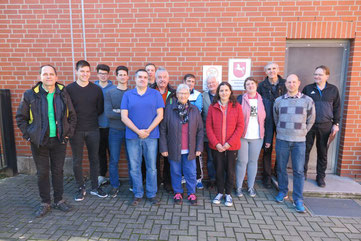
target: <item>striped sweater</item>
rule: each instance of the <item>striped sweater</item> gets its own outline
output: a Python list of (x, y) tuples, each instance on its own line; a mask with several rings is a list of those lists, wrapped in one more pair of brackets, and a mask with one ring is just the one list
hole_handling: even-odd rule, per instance
[(279, 97), (275, 100), (273, 111), (277, 132), (277, 139), (286, 141), (299, 142), (305, 142), (307, 133), (309, 131), (314, 123), (315, 119), (315, 106), (313, 100), (309, 97), (303, 94), (299, 94), (294, 97), (289, 97), (287, 94)]

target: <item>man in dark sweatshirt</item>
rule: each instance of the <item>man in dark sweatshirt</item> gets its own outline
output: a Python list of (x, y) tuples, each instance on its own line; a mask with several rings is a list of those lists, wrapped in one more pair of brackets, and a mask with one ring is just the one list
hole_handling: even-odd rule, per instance
[(263, 183), (266, 188), (271, 188), (272, 162), (272, 156), (273, 144), (272, 146), (274, 134), (276, 130), (275, 125), (273, 119), (273, 106), (276, 99), (280, 96), (286, 94), (285, 81), (279, 74), (279, 67), (277, 63), (270, 62), (263, 68), (267, 76), (264, 81), (263, 81), (258, 85), (257, 92), (262, 96), (265, 109), (266, 113), (265, 128), (265, 132), (263, 150)]
[(316, 137), (317, 157), (317, 172), (316, 181), (319, 187), (325, 187), (325, 173), (327, 166), (327, 159), (328, 143), (329, 137), (333, 138), (339, 130), (340, 114), (341, 107), (340, 106), (340, 96), (337, 87), (327, 82), (330, 74), (330, 69), (326, 66), (322, 65), (315, 68), (314, 79), (315, 83), (305, 86), (302, 92), (314, 100), (316, 108), (316, 121), (312, 128), (308, 133), (306, 139), (306, 155), (304, 171), (305, 173), (305, 178), (307, 178), (307, 174), (309, 158), (309, 155), (313, 146), (315, 137)]
[(76, 63), (76, 70), (77, 80), (66, 87), (71, 99), (77, 115), (78, 119), (74, 135), (70, 140), (73, 156), (73, 169), (78, 189), (75, 197), (75, 201), (80, 201), (84, 200), (86, 194), (86, 190), (82, 172), (83, 147), (85, 142), (88, 152), (90, 165), (91, 195), (95, 195), (102, 198), (108, 196), (98, 185), (99, 163), (99, 158), (98, 154), (100, 137), (98, 122), (98, 116), (102, 114), (104, 109), (104, 103), (103, 94), (101, 88), (93, 83), (89, 82), (90, 74), (91, 76), (90, 65), (86, 60), (81, 60)]

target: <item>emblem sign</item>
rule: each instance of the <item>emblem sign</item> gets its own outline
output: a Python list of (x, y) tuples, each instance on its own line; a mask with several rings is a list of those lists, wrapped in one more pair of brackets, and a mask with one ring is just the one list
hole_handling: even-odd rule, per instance
[(244, 88), (243, 84), (245, 79), (251, 75), (251, 59), (229, 59), (229, 60), (229, 61), (228, 82), (233, 86), (231, 87), (235, 90), (244, 90)]
[(234, 76), (238, 77), (236, 78), (241, 78), (245, 75), (246, 71), (246, 62), (234, 62), (233, 65), (233, 72)]

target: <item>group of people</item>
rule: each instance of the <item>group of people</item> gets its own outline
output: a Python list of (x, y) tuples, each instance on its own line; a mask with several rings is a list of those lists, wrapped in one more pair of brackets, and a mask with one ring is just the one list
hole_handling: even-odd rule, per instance
[[(187, 193), (186, 198), (192, 206), (197, 204), (196, 189), (203, 189), (203, 167), (202, 151), (205, 146), (207, 154), (207, 168), (210, 187), (216, 186), (217, 194), (213, 200), (214, 204), (234, 205), (231, 195), (234, 189), (237, 197), (243, 197), (243, 183), (247, 172), (247, 194), (252, 197), (256, 196), (254, 185), (257, 175), (259, 155), (263, 147), (263, 183), (266, 188), (271, 188), (272, 165), (271, 159), (273, 138), (276, 133), (276, 166), (279, 189), (276, 201), (283, 202), (288, 193), (287, 162), (291, 154), (294, 179), (293, 200), (297, 212), (305, 212), (302, 193), (307, 171), (309, 154), (316, 136), (317, 156), (317, 185), (325, 187), (325, 172), (327, 165), (327, 149), (328, 139), (337, 133), (340, 119), (340, 102), (338, 89), (327, 81), (331, 72), (326, 66), (317, 66), (314, 73), (315, 83), (308, 85), (300, 92), (300, 80), (293, 73), (285, 79), (278, 75), (279, 69), (277, 63), (268, 63), (265, 67), (266, 79), (259, 84), (252, 76), (244, 81), (245, 93), (236, 98), (229, 82), (218, 83), (216, 77), (211, 75), (206, 78), (207, 91), (201, 93), (195, 89), (196, 77), (192, 74), (186, 74), (175, 90), (169, 83), (169, 72), (164, 68), (149, 64), (135, 72), (135, 88), (128, 89), (129, 72), (127, 66), (118, 66), (115, 71), (117, 86), (109, 80), (110, 67), (101, 63), (96, 69), (99, 80), (94, 83), (89, 81), (91, 70), (88, 61), (80, 60), (75, 65), (77, 80), (66, 87), (59, 83), (55, 67), (51, 65), (40, 66), (40, 82), (24, 93), (16, 114), (16, 120), (24, 138), (30, 142), (33, 158), (36, 165), (41, 203), (35, 214), (39, 218), (54, 208), (66, 212), (71, 211), (71, 206), (63, 200), (63, 169), (67, 142), (70, 141), (73, 157), (73, 170), (78, 189), (74, 201), (83, 201), (87, 193), (82, 171), (83, 149), (86, 143), (90, 166), (91, 195), (102, 197), (116, 197), (119, 191), (118, 164), (123, 143), (128, 164), (129, 186), (134, 195), (131, 205), (137, 206), (145, 196), (152, 205), (159, 205), (160, 201), (156, 196), (159, 186), (163, 182), (166, 190), (174, 193), (174, 204), (182, 204), (184, 196), (182, 182), (186, 187)], [(102, 189), (108, 170), (110, 186), (106, 192)], [(54, 193), (54, 202), (51, 206), (49, 169)], [(109, 156), (109, 168), (107, 164), (107, 156)]]

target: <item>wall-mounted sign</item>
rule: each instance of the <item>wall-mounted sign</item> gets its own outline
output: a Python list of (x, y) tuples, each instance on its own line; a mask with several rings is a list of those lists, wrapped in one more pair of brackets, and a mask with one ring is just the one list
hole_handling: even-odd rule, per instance
[(211, 75), (215, 76), (218, 82), (221, 83), (222, 81), (222, 66), (220, 65), (204, 65), (203, 68), (203, 89), (204, 91), (208, 90), (206, 81), (208, 76)]
[(251, 75), (251, 59), (229, 59), (229, 60), (228, 83), (229, 82), (232, 86), (233, 90), (244, 90), (244, 80)]

